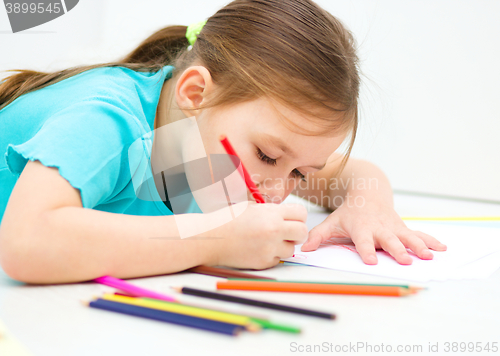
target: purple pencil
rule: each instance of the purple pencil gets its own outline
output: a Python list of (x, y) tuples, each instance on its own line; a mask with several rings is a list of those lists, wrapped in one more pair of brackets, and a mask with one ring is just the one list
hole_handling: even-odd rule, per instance
[(171, 302), (177, 302), (177, 300), (171, 296), (159, 293), (146, 289), (139, 287), (124, 281), (120, 279), (109, 276), (103, 276), (98, 278), (94, 279), (95, 282), (115, 288), (125, 292), (132, 296), (137, 297), (146, 297), (158, 299)]

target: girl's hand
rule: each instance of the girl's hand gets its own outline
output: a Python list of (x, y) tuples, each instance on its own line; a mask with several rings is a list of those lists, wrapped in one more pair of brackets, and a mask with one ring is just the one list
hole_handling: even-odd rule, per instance
[[(216, 240), (213, 263), (215, 265), (239, 268), (262, 269), (271, 267), (279, 263), (280, 259), (291, 257), (294, 253), (295, 245), (303, 243), (308, 237), (308, 229), (305, 223), (307, 218), (307, 211), (305, 207), (299, 204), (258, 204), (253, 202), (248, 204), (244, 212), (229, 223), (209, 232), (213, 236), (222, 236), (223, 238)], [(236, 207), (240, 204), (247, 204), (246, 202), (233, 205)]]
[(412, 263), (412, 259), (406, 249), (408, 248), (416, 254), (419, 258), (427, 260), (432, 259), (433, 255), (429, 249), (437, 251), (446, 251), (446, 246), (431, 236), (419, 231), (410, 230), (404, 223), (392, 207), (378, 204), (366, 203), (361, 207), (349, 206), (345, 203), (332, 213), (320, 224), (310, 230), (308, 239), (302, 247), (302, 251), (315, 251), (321, 243), (332, 237), (351, 237), (364, 263), (371, 265), (378, 263), (375, 249), (383, 249), (393, 256), (399, 264), (408, 265)]

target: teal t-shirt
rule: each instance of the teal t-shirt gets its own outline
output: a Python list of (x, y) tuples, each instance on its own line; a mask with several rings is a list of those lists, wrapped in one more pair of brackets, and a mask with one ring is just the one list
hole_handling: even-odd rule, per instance
[[(173, 214), (162, 201), (152, 179), (146, 180), (138, 199), (137, 189), (132, 182), (134, 175), (151, 176), (149, 159), (154, 136), (154, 121), (162, 87), (172, 74), (173, 66), (166, 66), (157, 72), (137, 72), (124, 67), (105, 67), (92, 69), (41, 89), (23, 95), (0, 111), (0, 151), (5, 159), (0, 159), (0, 223), (10, 195), (28, 160), (37, 160), (46, 166), (58, 168), (59, 174), (80, 191), (83, 208), (133, 215), (161, 216)], [(201, 213), (193, 199), (186, 212)]]

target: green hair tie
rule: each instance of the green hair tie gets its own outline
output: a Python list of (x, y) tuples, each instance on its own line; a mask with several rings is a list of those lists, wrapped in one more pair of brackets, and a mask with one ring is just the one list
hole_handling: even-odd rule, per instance
[(197, 38), (197, 36), (201, 31), (205, 24), (206, 24), (207, 20), (205, 20), (192, 24), (187, 27), (186, 33), (186, 37), (191, 46), (194, 45), (195, 42)]

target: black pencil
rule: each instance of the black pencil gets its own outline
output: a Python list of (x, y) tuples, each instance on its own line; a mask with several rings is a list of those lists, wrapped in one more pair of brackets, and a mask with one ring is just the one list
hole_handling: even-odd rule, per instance
[(317, 317), (328, 319), (334, 319), (336, 318), (335, 314), (320, 312), (312, 310), (268, 302), (245, 298), (233, 296), (225, 294), (195, 289), (187, 287), (173, 287), (174, 290), (184, 294), (202, 297), (212, 299), (248, 305), (270, 309)]

